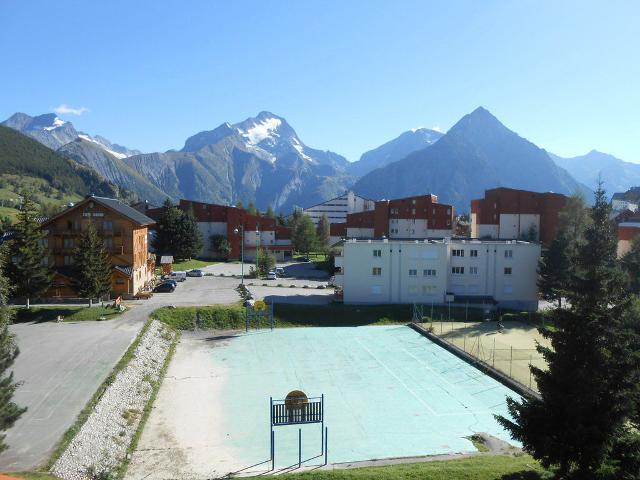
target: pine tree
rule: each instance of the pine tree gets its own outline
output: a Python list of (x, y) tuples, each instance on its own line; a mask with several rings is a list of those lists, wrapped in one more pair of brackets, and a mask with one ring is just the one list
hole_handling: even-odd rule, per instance
[(630, 279), (631, 290), (636, 294), (640, 293), (640, 236), (633, 238), (630, 250), (623, 256), (620, 262), (623, 269), (629, 275)]
[(271, 205), (269, 205), (265, 214), (266, 217), (275, 219), (276, 217), (275, 213), (272, 208)]
[(51, 285), (52, 277), (52, 271), (42, 262), (48, 253), (44, 245), (42, 233), (37, 219), (38, 211), (30, 192), (22, 192), (23, 201), (15, 229), (15, 237), (11, 245), (12, 258), (8, 266), (9, 279), (15, 287), (15, 296), (26, 298), (26, 308), (30, 308), (30, 300), (45, 293)]
[(241, 200), (238, 200), (236, 203), (236, 208), (242, 209), (244, 208), (243, 203)]
[(557, 309), (554, 313), (556, 331), (542, 330), (543, 335), (551, 341), (551, 348), (537, 347), (547, 362), (548, 370), (530, 367), (537, 383), (541, 398), (525, 397), (520, 401), (507, 398), (508, 408), (511, 418), (497, 417), (499, 422), (537, 459), (546, 467), (557, 466), (561, 476), (574, 475), (581, 479), (593, 478), (601, 467), (617, 455), (613, 448), (618, 437), (634, 428), (633, 419), (637, 418), (639, 361), (636, 348), (640, 345), (637, 319), (630, 318), (631, 306), (625, 276), (616, 263), (616, 237), (614, 227), (609, 219), (610, 207), (600, 186), (596, 193), (596, 202), (591, 212), (592, 222), (584, 232), (584, 242), (577, 250), (575, 272), (567, 286), (568, 309)]
[(258, 215), (258, 212), (256, 207), (252, 201), (250, 201), (247, 208), (247, 212), (251, 215)]
[(276, 217), (276, 221), (277, 225), (282, 226), (287, 226), (287, 222), (285, 216), (281, 213)]
[(268, 273), (274, 269), (276, 264), (276, 260), (273, 255), (269, 254), (267, 250), (263, 248), (259, 248), (256, 252), (256, 271), (258, 277), (265, 277)]
[(26, 408), (21, 408), (12, 401), (13, 396), (18, 384), (13, 381), (13, 372), (8, 371), (14, 362), (19, 353), (19, 350), (15, 342), (14, 337), (8, 329), (12, 319), (12, 312), (8, 306), (9, 292), (9, 284), (6, 277), (1, 273), (3, 270), (5, 253), (3, 250), (0, 254), (0, 351), (0, 453), (9, 447), (3, 442), (6, 436), (5, 432), (14, 425), (15, 421), (26, 411)]
[(78, 295), (82, 298), (88, 298), (90, 307), (93, 298), (99, 298), (110, 293), (111, 289), (112, 267), (111, 258), (109, 252), (105, 249), (103, 241), (98, 235), (95, 226), (93, 222), (89, 222), (87, 228), (81, 235), (78, 245), (73, 254), (74, 262), (73, 266), (74, 272), (74, 285)]
[(169, 198), (164, 203), (160, 216), (157, 222), (155, 235), (152, 240), (152, 246), (156, 253), (160, 255), (176, 255), (179, 248), (179, 225), (182, 214), (181, 210), (174, 206)]
[(316, 229), (311, 218), (307, 215), (301, 215), (299, 219), (296, 223), (296, 226), (292, 236), (294, 248), (298, 251), (308, 255), (313, 250), (317, 244)]
[(570, 256), (574, 258), (580, 245), (584, 240), (584, 234), (592, 220), (590, 215), (590, 211), (581, 192), (577, 192), (568, 197), (565, 206), (559, 213), (559, 225), (561, 225), (565, 232), (570, 245)]
[(322, 248), (326, 250), (328, 246), (330, 234), (330, 224), (327, 215), (323, 214), (317, 226), (317, 239), (318, 245)]
[(549, 249), (544, 252), (540, 260), (538, 285), (541, 294), (544, 299), (551, 302), (558, 301), (558, 308), (562, 308), (562, 296), (571, 277), (570, 243), (565, 231), (563, 229), (558, 232), (556, 237), (549, 246)]
[(201, 252), (203, 245), (202, 236), (193, 212), (190, 210), (181, 214), (177, 223), (177, 230), (176, 247), (173, 253), (180, 259), (190, 259), (196, 257)]
[(216, 234), (210, 237), (211, 248), (214, 258), (218, 258), (222, 259), (227, 260), (231, 252), (231, 246), (227, 238), (224, 235)]

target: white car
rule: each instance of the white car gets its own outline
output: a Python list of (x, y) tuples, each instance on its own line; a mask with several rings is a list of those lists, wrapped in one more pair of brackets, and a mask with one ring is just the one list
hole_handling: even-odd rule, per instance
[(267, 275), (267, 280), (275, 280), (277, 279), (277, 275), (275, 271), (269, 271)]
[(186, 280), (187, 275), (185, 271), (174, 271), (167, 275), (165, 275), (165, 278), (173, 280), (180, 282), (182, 282)]
[(276, 267), (278, 268), (275, 268), (275, 273), (280, 277), (284, 277), (285, 271), (284, 273), (284, 268), (280, 267)]

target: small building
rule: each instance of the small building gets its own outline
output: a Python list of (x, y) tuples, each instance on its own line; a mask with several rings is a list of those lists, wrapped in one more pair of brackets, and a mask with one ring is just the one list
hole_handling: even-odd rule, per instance
[(162, 274), (169, 274), (172, 272), (174, 259), (173, 260), (173, 256), (169, 255), (162, 255), (160, 259), (160, 265), (162, 270)]
[(346, 222), (346, 218), (348, 214), (372, 210), (374, 209), (374, 201), (358, 195), (351, 191), (349, 191), (340, 196), (310, 207), (302, 209), (302, 213), (309, 216), (316, 226), (324, 214), (326, 215), (330, 224)]
[(540, 244), (514, 240), (503, 241), (495, 240), (426, 239), (422, 240), (403, 239), (358, 240), (349, 238), (340, 244), (341, 254), (334, 259), (339, 272), (335, 276), (336, 285), (342, 287), (344, 302), (352, 304), (380, 304), (427, 303), (442, 304), (451, 299), (455, 302), (495, 302), (501, 307), (535, 311), (538, 305), (537, 270), (541, 249)]
[(619, 223), (617, 231), (618, 235), (617, 256), (620, 258), (630, 251), (632, 242), (635, 238), (640, 235), (640, 218), (636, 221), (628, 221)]
[(471, 234), (472, 238), (489, 239), (524, 239), (534, 241), (540, 241), (545, 245), (549, 245), (556, 235), (559, 221), (559, 213), (565, 206), (567, 199), (565, 195), (550, 192), (542, 193), (500, 187), (486, 191), (483, 199), (471, 200)]
[(615, 193), (613, 194), (611, 204), (613, 211), (620, 211), (629, 210), (633, 212), (638, 212), (638, 201), (629, 198), (631, 193), (635, 194), (636, 198), (639, 192), (637, 188), (629, 190), (629, 192)]
[(154, 256), (149, 254), (148, 241), (148, 227), (154, 224), (154, 220), (116, 199), (93, 196), (88, 197), (41, 224), (44, 237), (44, 243), (47, 249), (47, 255), (43, 261), (53, 267), (55, 273), (52, 285), (45, 297), (77, 297), (73, 284), (73, 253), (82, 234), (92, 221), (110, 256), (113, 267), (111, 296), (115, 297), (122, 296), (126, 297), (135, 295), (145, 287), (153, 278), (155, 263)]

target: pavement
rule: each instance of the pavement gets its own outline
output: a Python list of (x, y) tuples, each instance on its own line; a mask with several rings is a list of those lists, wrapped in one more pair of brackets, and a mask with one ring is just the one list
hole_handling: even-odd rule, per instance
[[(151, 299), (127, 302), (130, 309), (116, 319), (104, 322), (34, 323), (15, 324), (9, 328), (16, 336), (20, 352), (13, 367), (14, 378), (21, 383), (14, 397), (17, 404), (29, 408), (7, 433), (6, 442), (10, 448), (0, 455), (0, 471), (19, 471), (32, 469), (44, 463), (65, 431), (71, 426), (82, 409), (131, 344), (151, 312), (163, 306), (191, 306), (236, 303), (240, 298), (235, 289), (240, 280), (232, 277), (207, 276), (179, 282), (174, 293), (156, 293)], [(306, 284), (312, 288), (293, 288), (249, 286), (255, 298), (262, 298), (279, 303), (300, 303), (323, 304), (331, 300), (332, 289), (317, 290), (317, 285), (326, 283), (326, 273), (314, 269), (313, 264), (285, 264), (285, 271), (315, 279), (302, 281), (298, 278), (289, 278), (271, 282), (301, 285)], [(219, 264), (203, 269), (208, 273), (240, 274), (240, 264)]]

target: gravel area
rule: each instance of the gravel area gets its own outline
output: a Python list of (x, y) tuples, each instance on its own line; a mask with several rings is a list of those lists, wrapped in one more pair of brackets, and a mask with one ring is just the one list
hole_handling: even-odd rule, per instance
[(159, 380), (162, 368), (175, 334), (157, 321), (153, 321), (141, 339), (129, 364), (118, 373), (114, 381), (106, 390), (89, 417), (52, 469), (52, 473), (65, 480), (82, 480), (99, 477), (105, 477), (116, 469), (124, 459), (128, 448), (139, 425), (143, 411), (152, 393), (153, 383)]

